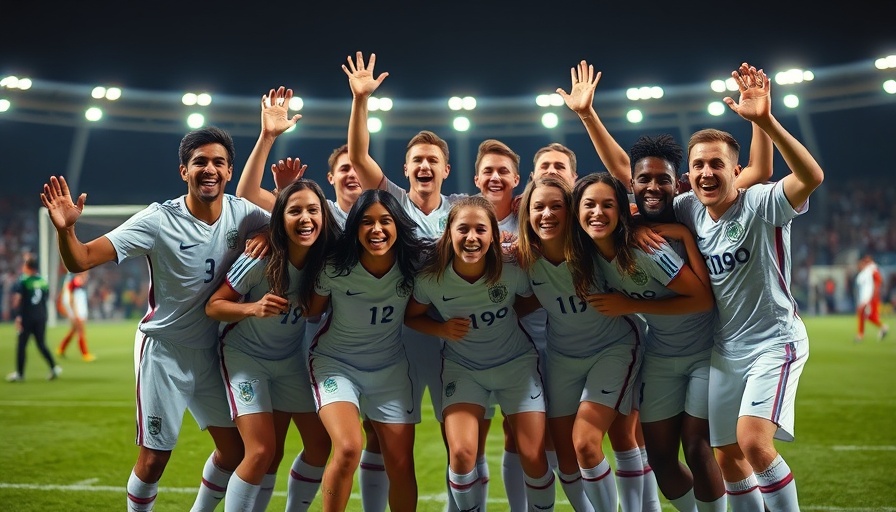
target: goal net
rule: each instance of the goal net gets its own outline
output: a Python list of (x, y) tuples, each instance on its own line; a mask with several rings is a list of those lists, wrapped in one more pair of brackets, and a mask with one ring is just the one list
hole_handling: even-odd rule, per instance
[[(149, 276), (147, 263), (143, 259), (135, 258), (126, 261), (119, 265), (113, 262), (103, 264), (91, 269), (87, 283), (89, 319), (118, 319), (142, 316), (145, 311)], [(46, 276), (50, 289), (49, 313), (48, 326), (54, 326), (61, 320), (56, 304), (67, 271), (61, 261), (58, 248), (56, 231), (50, 220), (46, 207), (41, 206), (38, 212), (39, 259), (42, 275)], [(88, 205), (84, 209), (75, 227), (79, 240), (86, 243), (112, 230), (138, 211), (145, 209), (145, 205)]]

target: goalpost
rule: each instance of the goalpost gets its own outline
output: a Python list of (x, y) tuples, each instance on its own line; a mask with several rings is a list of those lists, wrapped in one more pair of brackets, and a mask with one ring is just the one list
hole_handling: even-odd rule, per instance
[[(56, 307), (56, 303), (65, 270), (61, 263), (57, 242), (56, 231), (50, 220), (47, 209), (41, 205), (38, 211), (38, 253), (41, 274), (47, 278), (50, 290), (50, 296), (48, 302), (48, 326), (55, 326), (59, 319)], [(148, 205), (86, 205), (75, 227), (79, 239), (85, 243), (105, 234), (122, 223), (135, 213), (143, 209)], [(129, 276), (141, 276), (148, 280), (148, 269), (145, 263), (134, 264), (134, 259), (120, 265)], [(113, 263), (96, 267), (101, 275), (108, 265), (117, 266)], [(110, 274), (110, 279), (115, 279), (121, 272)], [(91, 315), (98, 313), (91, 310)], [(121, 283), (106, 283), (118, 285)]]

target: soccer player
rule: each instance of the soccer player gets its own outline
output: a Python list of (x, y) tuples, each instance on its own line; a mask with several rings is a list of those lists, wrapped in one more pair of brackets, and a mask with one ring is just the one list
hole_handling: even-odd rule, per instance
[(62, 340), (56, 352), (57, 355), (64, 358), (66, 348), (75, 335), (77, 335), (82, 358), (86, 362), (93, 362), (97, 358), (89, 352), (86, 336), (86, 322), (88, 318), (88, 304), (86, 284), (90, 272), (86, 271), (78, 274), (68, 273), (63, 283), (62, 302), (71, 325), (69, 330)]
[(333, 441), (334, 451), (323, 477), (323, 510), (344, 510), (351, 492), (353, 475), (360, 462), (363, 440), (358, 420), (360, 414), (369, 421), (381, 446), (385, 472), (389, 479), (389, 506), (391, 510), (415, 511), (417, 502), (417, 485), (414, 467), (415, 424), (419, 422), (408, 363), (401, 337), (403, 318), (418, 267), (419, 242), (415, 234), (416, 226), (391, 193), (378, 189), (368, 189), (361, 194), (349, 214), (343, 235), (317, 282), (309, 315), (316, 316), (329, 307), (329, 311), (310, 347), (309, 365), (319, 414)]
[[(545, 400), (538, 368), (538, 356), (534, 345), (518, 324), (516, 308), (524, 312), (532, 311), (518, 303), (532, 294), (526, 275), (517, 266), (504, 263), (497, 220), (492, 203), (480, 196), (470, 196), (455, 203), (450, 210), (447, 227), (429, 256), (415, 285), (413, 297), (407, 308), (405, 322), (414, 329), (445, 340), (442, 365), (443, 418), (449, 453), (449, 481), (453, 498), (460, 510), (479, 509), (484, 499), (477, 458), (481, 424), (493, 393), (510, 422), (525, 474), (527, 501), (533, 510), (554, 510), (554, 478), (545, 453)], [(429, 316), (430, 307), (435, 308), (439, 319)]]
[(739, 510), (744, 507), (734, 499), (753, 500), (753, 509), (761, 511), (764, 504), (770, 511), (799, 510), (795, 478), (775, 447), (773, 439), (794, 440), (794, 404), (797, 386), (808, 355), (808, 336), (789, 289), (791, 268), (790, 233), (793, 218), (807, 211), (810, 194), (823, 182), (824, 172), (806, 148), (781, 125), (771, 112), (770, 81), (762, 70), (744, 63), (731, 74), (742, 92), (752, 87), (757, 92), (739, 103), (728, 97), (723, 100), (734, 111), (767, 133), (791, 172), (779, 181), (738, 190), (735, 185), (739, 145), (729, 133), (707, 128), (692, 134), (688, 144), (688, 171), (692, 192), (675, 197), (675, 216), (693, 232), (708, 267), (718, 310), (718, 319), (710, 371), (709, 417), (711, 441), (716, 450), (732, 508)]
[(271, 499), (291, 418), (299, 429), (304, 449), (298, 458), (303, 463), (289, 473), (302, 475), (288, 494), (287, 511), (307, 511), (319, 487), (323, 469), (330, 452), (330, 439), (317, 414), (306, 364), (308, 344), (305, 335), (304, 311), (310, 309), (314, 283), (328, 253), (340, 233), (340, 229), (326, 204), (323, 190), (312, 180), (299, 179), (290, 184), (279, 194), (272, 210), (269, 255), (261, 259), (242, 254), (229, 270), (226, 280), (211, 297), (205, 308), (209, 316), (224, 323), (221, 336), (223, 373), (227, 379), (231, 412), (245, 446), (245, 455), (229, 481), (225, 510), (264, 510)]
[(51, 176), (40, 197), (55, 227), (62, 261), (70, 272), (80, 272), (110, 261), (120, 262), (133, 257), (146, 256), (150, 273), (150, 309), (137, 328), (135, 354), (137, 385), (136, 444), (141, 448), (127, 485), (128, 511), (152, 510), (158, 491), (158, 484), (177, 441), (185, 410), (189, 409), (201, 429), (209, 431), (216, 445), (204, 468), (202, 481), (193, 511), (212, 510), (223, 497), (230, 475), (243, 458), (243, 445), (230, 413), (221, 379), (217, 332), (218, 322), (205, 314), (205, 303), (222, 282), (229, 267), (243, 251), (248, 235), (267, 229), (270, 214), (246, 201), (223, 192), (233, 173), (234, 142), (228, 133), (214, 126), (187, 132), (179, 146), (179, 176), (187, 185), (186, 195), (149, 206), (106, 234), (85, 244), (76, 237), (75, 226), (85, 204), (86, 194), (81, 194), (75, 204), (64, 177)]
[(8, 382), (20, 382), (24, 380), (27, 342), (33, 334), (38, 349), (48, 364), (50, 369), (48, 380), (55, 380), (63, 370), (58, 366), (46, 344), (47, 303), (49, 292), (48, 282), (39, 274), (38, 260), (30, 254), (25, 256), (22, 268), (22, 274), (17, 282), (13, 286), (12, 308), (17, 334), (17, 351), (16, 370), (5, 377)]
[(856, 288), (856, 310), (858, 322), (858, 330), (854, 341), (859, 342), (864, 340), (865, 323), (866, 319), (878, 327), (878, 340), (882, 341), (888, 332), (889, 327), (881, 322), (879, 312), (881, 296), (882, 275), (877, 265), (870, 254), (865, 254), (859, 261), (858, 265), (859, 271), (855, 277)]

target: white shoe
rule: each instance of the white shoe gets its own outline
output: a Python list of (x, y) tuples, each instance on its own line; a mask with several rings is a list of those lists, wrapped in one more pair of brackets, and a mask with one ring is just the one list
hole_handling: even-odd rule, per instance
[(47, 378), (47, 380), (54, 380), (61, 374), (63, 370), (60, 366), (56, 365), (52, 369), (50, 373)]
[(23, 381), (23, 377), (16, 371), (11, 373), (6, 376), (6, 381), (9, 382), (19, 382)]

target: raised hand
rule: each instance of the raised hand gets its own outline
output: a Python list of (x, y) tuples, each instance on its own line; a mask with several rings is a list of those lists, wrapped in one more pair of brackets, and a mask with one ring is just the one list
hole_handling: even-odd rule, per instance
[(296, 180), (302, 178), (308, 166), (302, 164), (300, 158), (293, 159), (289, 157), (285, 160), (279, 160), (276, 164), (272, 164), (271, 169), (275, 185), (278, 190), (281, 190)]
[(44, 184), (43, 191), (40, 196), (43, 204), (47, 209), (51, 220), (57, 230), (62, 230), (74, 226), (83, 211), (87, 195), (86, 193), (81, 193), (76, 204), (72, 201), (69, 188), (64, 177), (59, 177), (51, 176), (49, 184)]
[(592, 105), (596, 87), (601, 77), (601, 71), (595, 74), (593, 65), (589, 65), (585, 60), (582, 60), (577, 67), (571, 68), (571, 85), (570, 94), (561, 88), (556, 89), (556, 93), (562, 97), (568, 108), (579, 114), (587, 112)]
[(277, 89), (271, 89), (268, 95), (263, 95), (261, 105), (261, 121), (263, 133), (269, 133), (276, 137), (280, 135), (290, 128), (295, 125), (302, 116), (298, 113), (289, 118), (288, 113), (289, 103), (293, 95), (293, 90), (282, 86)]
[(347, 57), (347, 65), (342, 65), (343, 70), (349, 79), (349, 83), (353, 96), (358, 97), (368, 96), (372, 94), (389, 74), (388, 72), (381, 73), (378, 77), (374, 78), (374, 68), (376, 60), (376, 54), (370, 54), (369, 62), (365, 65), (362, 52), (357, 51), (354, 63), (351, 56)]
[(735, 112), (746, 120), (753, 122), (769, 117), (771, 105), (770, 94), (770, 81), (762, 69), (758, 69), (743, 62), (740, 67), (730, 74), (738, 85), (740, 92), (740, 103), (736, 102), (730, 97), (726, 97), (722, 100)]

